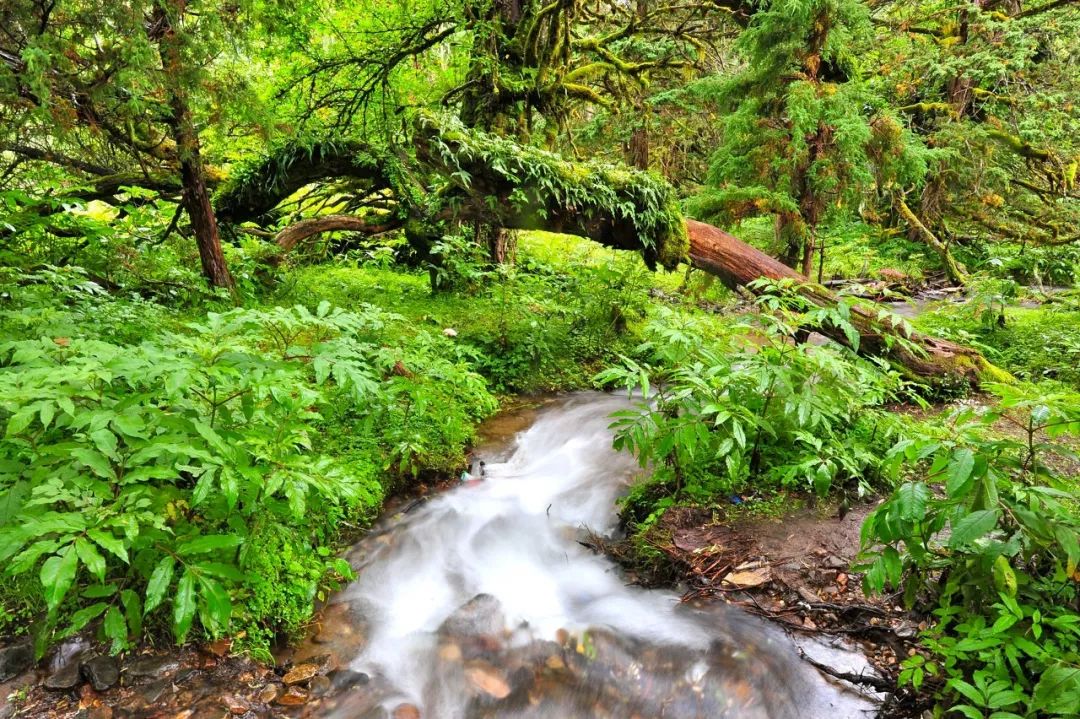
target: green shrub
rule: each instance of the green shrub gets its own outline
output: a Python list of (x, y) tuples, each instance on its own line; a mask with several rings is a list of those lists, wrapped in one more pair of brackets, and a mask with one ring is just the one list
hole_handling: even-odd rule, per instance
[(878, 408), (901, 387), (898, 377), (836, 345), (816, 346), (791, 341), (800, 329), (830, 322), (849, 327), (845, 306), (833, 312), (807, 308), (785, 294), (765, 294), (759, 305), (772, 311), (758, 315), (756, 325), (746, 320), (733, 326), (726, 335), (710, 340), (702, 322), (670, 312), (661, 312), (647, 330), (647, 340), (635, 359), (624, 358), (623, 364), (600, 373), (599, 381), (639, 390), (648, 400), (615, 416), (616, 447), (634, 451), (642, 464), (655, 468), (651, 481), (631, 491), (628, 502), (635, 517), (642, 522), (676, 498), (705, 503), (748, 486), (811, 490), (822, 496), (834, 488), (864, 492), (875, 475), (878, 458), (897, 429), (898, 421)]
[(1075, 479), (1058, 476), (1053, 454), (1072, 454), (1057, 441), (1066, 434), (1080, 435), (1080, 396), (1043, 387), (990, 385), (1000, 399), (997, 405), (983, 411), (965, 407), (893, 446), (884, 467), (892, 477), (908, 479), (865, 520), (862, 531), (866, 590), (879, 593), (886, 587), (902, 588), (908, 605), (924, 602), (934, 607), (935, 624), (923, 636), (930, 657), (918, 655), (905, 660), (902, 679), (919, 687), (929, 673), (945, 680), (940, 696), (946, 708), (968, 717), (1073, 716), (1080, 705), (1080, 538), (1080, 497)]
[[(252, 598), (242, 616), (270, 631), (294, 629), (297, 611), (278, 616), (275, 602), (259, 600), (270, 576), (245, 551), (263, 533), (286, 538), (304, 568), (281, 591), (303, 586), (303, 594), (329, 573), (348, 574), (346, 565), (328, 554), (312, 561), (312, 551), (329, 546), (336, 525), (345, 517), (372, 516), (384, 494), (375, 475), (318, 450), (321, 410), (349, 401), (374, 421), (411, 388), (388, 392), (381, 379), (390, 372), (392, 355), (377, 342), (389, 316), (369, 307), (346, 313), (323, 303), (314, 314), (304, 308), (230, 311), (133, 347), (86, 339), (49, 336), (0, 345), (0, 416), (6, 428), (0, 449), (0, 553), (9, 578), (37, 573), (48, 614), (37, 636), (40, 652), (53, 638), (69, 634), (98, 619), (117, 652), (141, 635), (143, 619), (167, 615), (175, 637), (182, 642), (196, 624), (210, 637), (228, 631), (236, 598)], [(480, 379), (468, 374), (456, 384), (486, 398), (482, 411), (492, 407)], [(319, 513), (306, 512), (311, 502), (318, 502)]]

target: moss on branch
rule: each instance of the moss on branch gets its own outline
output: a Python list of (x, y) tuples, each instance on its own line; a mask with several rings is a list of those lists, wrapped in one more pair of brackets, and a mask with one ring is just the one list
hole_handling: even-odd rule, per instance
[(420, 158), (445, 174), (449, 181), (507, 227), (542, 227), (585, 236), (612, 247), (641, 250), (650, 267), (659, 264), (670, 269), (686, 258), (690, 246), (683, 215), (673, 188), (655, 175), (618, 164), (567, 161), (558, 155), (491, 134), (468, 129), (455, 120), (428, 114), (421, 116), (416, 140)]

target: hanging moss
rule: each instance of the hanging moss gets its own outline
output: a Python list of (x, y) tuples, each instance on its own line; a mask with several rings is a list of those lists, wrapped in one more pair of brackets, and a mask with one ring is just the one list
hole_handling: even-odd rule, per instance
[(593, 161), (571, 162), (556, 154), (494, 135), (469, 129), (456, 120), (425, 114), (419, 119), (418, 148), (423, 160), (438, 166), (452, 183), (477, 199), (489, 200), (493, 214), (519, 225), (535, 220), (534, 224), (584, 234), (614, 247), (641, 250), (650, 267), (659, 264), (670, 270), (686, 258), (690, 246), (684, 219), (674, 188), (653, 173), (631, 169), (623, 165)]
[(273, 148), (266, 154), (234, 166), (225, 182), (215, 194), (214, 204), (220, 218), (227, 221), (240, 222), (263, 217), (284, 199), (303, 186), (316, 180), (333, 177), (354, 177), (386, 184), (384, 169), (386, 165), (380, 152), (363, 143), (342, 139), (320, 139), (316, 140), (293, 140)]

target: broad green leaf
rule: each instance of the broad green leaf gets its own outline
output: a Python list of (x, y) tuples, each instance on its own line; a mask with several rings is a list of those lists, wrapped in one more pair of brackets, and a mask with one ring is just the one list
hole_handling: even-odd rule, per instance
[(232, 604), (228, 593), (225, 589), (217, 580), (204, 576), (199, 576), (201, 598), (205, 604), (208, 628), (212, 630), (214, 634), (218, 634), (228, 629), (232, 611)]
[(104, 558), (90, 542), (80, 536), (75, 541), (75, 547), (79, 558), (86, 567), (88, 571), (96, 577), (100, 583), (104, 583), (104, 579), (106, 563)]
[(114, 460), (118, 460), (117, 447), (118, 446), (116, 436), (110, 431), (104, 428), (90, 433), (90, 436), (98, 450), (106, 456)]
[(88, 448), (80, 448), (71, 451), (71, 456), (93, 471), (97, 475), (106, 479), (115, 479), (115, 475), (112, 467), (107, 458), (98, 452)]
[(173, 602), (173, 633), (179, 643), (184, 641), (192, 625), (196, 610), (195, 585), (195, 577), (190, 570), (186, 570), (178, 582)]
[(91, 529), (87, 531), (87, 535), (103, 548), (119, 558), (127, 564), (129, 561), (127, 551), (122, 540), (118, 539), (110, 532), (97, 529)]
[(988, 533), (996, 527), (1000, 516), (999, 510), (980, 510), (970, 513), (954, 524), (949, 540), (949, 546), (955, 548), (964, 547)]
[(895, 496), (899, 509), (901, 518), (908, 521), (920, 521), (925, 515), (930, 496), (930, 490), (926, 485), (920, 482), (907, 482), (898, 489)]
[(1044, 671), (1033, 691), (1033, 708), (1044, 712), (1069, 716), (1075, 716), (1080, 709), (1080, 668), (1061, 664), (1054, 666)]
[(243, 543), (243, 538), (236, 535), (206, 535), (184, 543), (178, 546), (176, 552), (182, 556), (188, 556), (212, 551), (221, 549), (234, 548)]
[(107, 603), (99, 602), (81, 609), (72, 614), (68, 627), (64, 630), (64, 636), (69, 636), (81, 630), (94, 619), (102, 614), (109, 606)]
[(1003, 555), (999, 555), (995, 559), (992, 571), (996, 589), (1010, 597), (1015, 597), (1017, 590), (1017, 578), (1008, 558)]
[(946, 490), (950, 498), (955, 498), (965, 495), (970, 488), (972, 473), (975, 463), (974, 454), (970, 448), (962, 448), (952, 453), (949, 459), (947, 470)]
[(127, 625), (123, 615), (118, 607), (114, 605), (110, 607), (105, 616), (103, 625), (105, 636), (112, 641), (110, 652), (114, 655), (119, 653), (127, 647), (128, 641), (128, 636)]
[(175, 564), (173, 556), (164, 556), (154, 569), (147, 584), (146, 593), (146, 600), (144, 606), (144, 614), (148, 614), (160, 604), (163, 599), (168, 588), (171, 583)]
[(78, 560), (76, 552), (72, 545), (68, 545), (57, 554), (48, 558), (43, 564), (40, 573), (40, 580), (44, 588), (44, 593), (47, 607), (50, 613), (54, 612), (64, 599), (75, 578)]

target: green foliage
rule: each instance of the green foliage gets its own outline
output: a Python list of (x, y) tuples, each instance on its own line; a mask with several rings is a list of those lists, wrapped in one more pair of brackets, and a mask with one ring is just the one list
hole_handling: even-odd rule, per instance
[(936, 624), (925, 633), (924, 644), (935, 660), (915, 656), (905, 662), (905, 679), (918, 686), (929, 672), (945, 679), (942, 701), (964, 716), (1071, 716), (1080, 701), (1080, 678), (1074, 670), (1080, 658), (1080, 601), (1077, 568), (1080, 558), (1080, 497), (1075, 480), (1060, 476), (1061, 458), (1074, 456), (1060, 440), (1080, 434), (1080, 396), (1029, 386), (988, 385), (999, 401), (991, 408), (964, 408), (896, 444), (888, 453), (883, 469), (903, 485), (865, 520), (862, 531), (866, 590), (880, 593), (885, 587), (902, 588), (907, 604), (934, 603)]
[(974, 303), (954, 306), (947, 305), (925, 314), (918, 321), (919, 326), (940, 336), (953, 337), (962, 342), (979, 346), (997, 364), (1017, 376), (1031, 381), (1054, 380), (1076, 389), (1080, 387), (1080, 312), (1067, 302), (1054, 303), (1033, 309), (1015, 308), (1002, 309), (1004, 300), (1015, 291), (1006, 285), (996, 290), (991, 284), (981, 298), (977, 296)]
[(898, 422), (879, 408), (901, 388), (897, 377), (835, 345), (817, 346), (793, 341), (800, 332), (827, 323), (850, 328), (846, 305), (828, 311), (807, 306), (783, 286), (761, 296), (756, 322), (742, 321), (718, 338), (708, 338), (699, 321), (662, 311), (646, 330), (647, 343), (638, 349), (638, 359), (624, 358), (623, 364), (598, 374), (599, 381), (638, 390), (646, 399), (638, 409), (619, 413), (615, 418), (616, 446), (635, 452), (642, 464), (656, 468), (656, 474), (647, 486), (631, 493), (630, 504), (645, 504), (637, 519), (671, 504), (666, 495), (707, 503), (747, 486), (798, 489), (824, 496), (832, 490), (866, 492), (875, 476), (880, 453), (897, 431)]
[[(85, 283), (69, 287), (70, 310), (31, 318), (32, 306), (4, 312), (3, 325), (9, 338), (0, 348), (0, 413), (6, 428), (0, 444), (0, 551), (9, 578), (25, 589), (27, 576), (37, 576), (47, 615), (36, 631), (40, 648), (97, 620), (116, 652), (127, 648), (143, 632), (143, 621), (169, 626), (179, 642), (196, 627), (208, 637), (243, 628), (255, 643), (268, 641), (276, 631), (295, 632), (311, 612), (313, 600), (331, 577), (348, 575), (348, 568), (330, 555), (341, 521), (370, 521), (384, 497), (380, 474), (414, 474), (422, 467), (448, 472), (458, 466), (475, 424), (495, 407), (482, 379), (441, 352), (446, 348), (423, 333), (407, 346), (386, 346), (386, 328), (400, 318), (360, 304), (348, 313), (323, 301), (313, 313), (304, 307), (232, 310), (152, 335), (153, 314), (139, 328), (154, 339), (126, 346), (92, 337), (128, 317)], [(354, 428), (347, 443), (320, 438), (328, 425)], [(14, 614), (33, 604), (33, 596), (4, 596)], [(264, 552), (270, 544), (280, 547), (280, 561)], [(83, 327), (96, 304), (100, 317)], [(28, 276), (31, 288), (42, 277)]]

